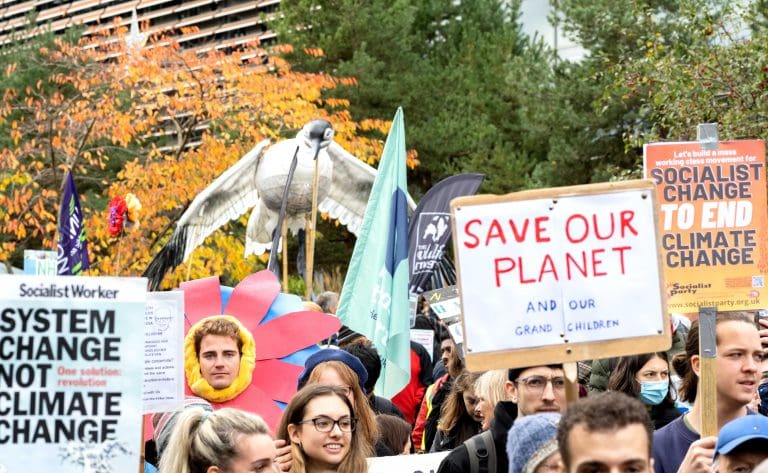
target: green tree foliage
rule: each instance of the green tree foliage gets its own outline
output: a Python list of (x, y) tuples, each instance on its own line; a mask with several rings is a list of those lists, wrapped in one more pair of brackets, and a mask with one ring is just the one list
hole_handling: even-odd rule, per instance
[(694, 140), (696, 125), (700, 123), (719, 122), (721, 139), (765, 138), (768, 116), (767, 93), (768, 79), (768, 37), (763, 7), (765, 2), (741, 5), (736, 2), (695, 0), (680, 1), (679, 15), (676, 20), (677, 34), (686, 38), (685, 43), (660, 34), (643, 45), (642, 57), (619, 61), (611, 70), (614, 81), (614, 91), (627, 100), (637, 99), (643, 118), (637, 121), (628, 138), (628, 145), (638, 147), (645, 142), (663, 140)]
[[(458, 171), (487, 171), (486, 191), (507, 192), (518, 189), (525, 184), (524, 176), (530, 171), (529, 152), (509, 145), (516, 142), (519, 128), (513, 120), (517, 101), (506, 84), (507, 62), (523, 51), (524, 42), (517, 22), (518, 3), (493, 0), (462, 2), (447, 0), (412, 1), (408, 0), (362, 2), (354, 0), (282, 0), (280, 9), (286, 14), (280, 36), (296, 46), (295, 53), (289, 60), (305, 70), (330, 72), (357, 78), (356, 85), (337, 88), (333, 93), (349, 99), (355, 104), (350, 109), (355, 116), (390, 119), (397, 106), (403, 106), (406, 114), (407, 144), (418, 152), (419, 165), (411, 176), (410, 182), (423, 191), (441, 178)], [(321, 48), (324, 55), (317, 57), (300, 54), (306, 48)]]

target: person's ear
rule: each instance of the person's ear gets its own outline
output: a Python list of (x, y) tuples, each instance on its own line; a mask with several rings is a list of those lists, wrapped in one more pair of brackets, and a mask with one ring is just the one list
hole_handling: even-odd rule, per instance
[(516, 385), (511, 381), (507, 380), (505, 383), (505, 391), (509, 400), (516, 404), (517, 404), (518, 400), (518, 396), (519, 394)]
[(700, 355), (692, 355), (690, 359), (691, 368), (696, 375), (700, 377), (701, 369), (701, 359)]
[(288, 424), (287, 428), (288, 436), (292, 443), (300, 444), (301, 442), (301, 437), (300, 430), (297, 425), (292, 424)]
[(210, 466), (206, 471), (206, 473), (221, 473), (221, 470), (217, 467), (219, 466)]

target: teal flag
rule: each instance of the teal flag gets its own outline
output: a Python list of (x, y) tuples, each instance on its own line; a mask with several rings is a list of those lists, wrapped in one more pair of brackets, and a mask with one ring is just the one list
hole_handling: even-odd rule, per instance
[(410, 327), (408, 293), (409, 270), (408, 263), (408, 226), (406, 192), (406, 150), (402, 108), (398, 108), (388, 135), (366, 210), (343, 286), (337, 314), (343, 323), (353, 330), (363, 334), (373, 342), (382, 360), (382, 369), (376, 388), (379, 395), (390, 398), (404, 388), (410, 379)]

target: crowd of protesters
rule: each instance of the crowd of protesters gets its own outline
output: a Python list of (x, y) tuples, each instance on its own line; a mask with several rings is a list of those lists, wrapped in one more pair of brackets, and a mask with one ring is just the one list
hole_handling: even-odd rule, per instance
[[(287, 406), (273, 438), (259, 416), (227, 408), (212, 411), (201, 399), (188, 400), (184, 411), (155, 416), (160, 473), (319, 472), (366, 472), (368, 457), (447, 451), (436, 472), (583, 473), (768, 473), (768, 363), (762, 363), (768, 348), (768, 319), (757, 320), (751, 312), (718, 312), (716, 327), (716, 411), (719, 435), (700, 437), (702, 410), (700, 391), (699, 323), (695, 321), (675, 332), (676, 342), (670, 351), (592, 361), (593, 373), (580, 373), (581, 398), (569, 404), (566, 400), (567, 381), (561, 364), (476, 372), (466, 369), (460, 351), (438, 319), (426, 310), (417, 317), (416, 326), (435, 331), (433, 348), (411, 343), (411, 382), (397, 395), (388, 400), (373, 392), (382, 367), (377, 351), (365, 337), (346, 328), (307, 359), (297, 382), (298, 391)], [(205, 336), (231, 338), (235, 347), (238, 337), (226, 335), (202, 335), (201, 345), (206, 347)], [(337, 298), (323, 298), (324, 310), (332, 310)]]

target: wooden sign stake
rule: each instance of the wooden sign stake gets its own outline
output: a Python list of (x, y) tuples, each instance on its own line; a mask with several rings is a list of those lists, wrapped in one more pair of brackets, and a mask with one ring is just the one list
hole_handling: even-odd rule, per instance
[(697, 396), (701, 397), (701, 416), (700, 423), (701, 429), (700, 433), (701, 437), (710, 436), (716, 436), (718, 432), (717, 409), (716, 368), (716, 357), (717, 353), (716, 340), (716, 315), (717, 309), (713, 307), (701, 308), (699, 312), (699, 338), (700, 370), (698, 391)]

